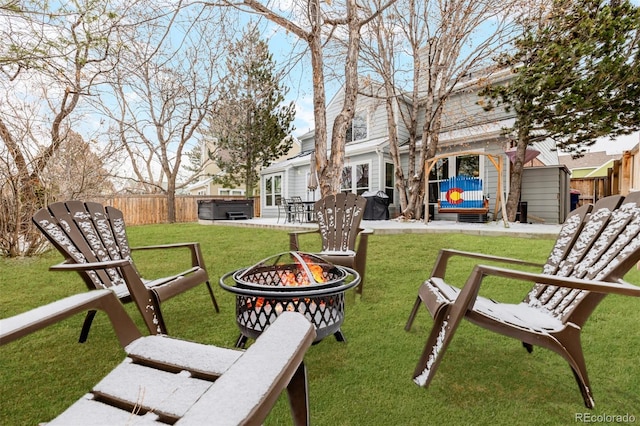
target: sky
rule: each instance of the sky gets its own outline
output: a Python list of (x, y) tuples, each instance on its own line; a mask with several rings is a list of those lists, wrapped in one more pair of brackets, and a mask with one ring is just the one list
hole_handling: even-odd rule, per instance
[[(290, 89), (286, 100), (295, 102), (296, 112), (294, 136), (298, 137), (312, 130), (314, 126), (312, 82), (310, 60), (307, 55), (291, 64), (293, 71), (285, 83)], [(267, 22), (265, 35), (269, 40), (271, 50), (274, 55), (274, 60), (280, 65), (286, 64), (292, 57), (291, 50), (295, 49), (299, 50), (306, 47), (306, 43), (300, 42), (296, 36), (288, 33), (274, 24)], [(592, 152), (605, 151), (609, 154), (618, 154), (625, 150), (629, 150), (640, 142), (640, 133), (636, 132), (630, 135), (622, 136), (613, 140), (607, 137), (601, 138), (588, 150)], [(338, 82), (326, 82), (327, 89), (326, 98), (328, 104), (340, 87)], [(640, 0), (630, 0), (633, 5), (640, 5)]]
[(608, 155), (621, 154), (623, 151), (631, 149), (640, 143), (640, 132), (636, 132), (628, 135), (621, 136), (613, 140), (609, 138), (600, 138), (594, 145), (589, 148), (589, 152), (596, 152), (605, 151)]

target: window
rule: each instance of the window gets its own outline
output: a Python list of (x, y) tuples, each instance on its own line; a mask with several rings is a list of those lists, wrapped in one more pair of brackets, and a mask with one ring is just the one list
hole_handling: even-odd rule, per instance
[(472, 177), (480, 177), (480, 162), (479, 155), (466, 155), (456, 157), (456, 171), (455, 175), (458, 176), (464, 175)]
[(367, 139), (368, 135), (367, 116), (365, 112), (356, 112), (349, 128), (347, 129), (346, 140), (347, 143), (362, 140)]
[(480, 155), (465, 155), (457, 156), (453, 155), (449, 157), (439, 159), (436, 164), (431, 170), (429, 176), (429, 204), (436, 204), (440, 195), (440, 182), (449, 179), (449, 177), (465, 175), (471, 177), (482, 177), (484, 172), (484, 166), (480, 159)]
[(218, 195), (241, 196), (244, 195), (244, 190), (236, 189), (219, 189), (218, 191)]
[(439, 184), (440, 182), (449, 178), (449, 158), (443, 158), (439, 159), (430, 172), (429, 179), (429, 203), (437, 203), (439, 196)]
[(361, 194), (369, 190), (369, 163), (363, 163), (361, 164), (344, 166), (342, 171), (341, 186), (341, 192), (353, 192), (359, 194)]
[(385, 163), (385, 194), (389, 197), (390, 203), (394, 203), (395, 176), (395, 169), (393, 163)]
[(282, 175), (273, 175), (265, 178), (265, 188), (264, 192), (265, 200), (265, 206), (276, 206), (280, 200), (282, 196)]

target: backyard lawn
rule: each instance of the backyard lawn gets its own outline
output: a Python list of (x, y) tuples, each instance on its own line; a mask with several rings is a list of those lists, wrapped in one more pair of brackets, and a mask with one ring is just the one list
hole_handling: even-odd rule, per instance
[[(640, 422), (640, 303), (640, 298), (607, 296), (584, 327), (582, 338), (596, 405), (595, 410), (586, 409), (570, 368), (559, 355), (537, 347), (530, 355), (518, 341), (500, 336), (464, 322), (458, 330), (430, 387), (423, 390), (410, 379), (433, 321), (423, 307), (409, 333), (403, 330), (421, 282), (428, 277), (439, 248), (454, 248), (544, 262), (553, 240), (504, 237), (483, 237), (452, 234), (371, 235), (363, 297), (350, 290), (347, 295), (346, 316), (342, 329), (347, 341), (338, 343), (332, 336), (311, 347), (305, 359), (309, 373), (311, 419), (313, 425), (460, 425), (569, 424), (586, 420), (611, 420), (618, 415)], [(125, 357), (104, 314), (98, 313), (86, 344), (76, 343), (84, 316), (78, 316), (0, 348), (0, 425), (32, 425), (49, 420), (81, 396)], [(178, 337), (232, 348), (239, 333), (234, 321), (235, 299), (216, 284), (222, 273), (252, 265), (265, 258), (288, 249), (288, 234), (280, 230), (187, 224), (137, 226), (128, 228), (131, 246), (199, 240), (222, 312), (215, 314), (204, 285), (177, 296), (162, 306), (170, 335)], [(0, 314), (3, 318), (83, 290), (85, 285), (75, 273), (47, 271), (49, 266), (63, 260), (52, 250), (39, 258), (10, 260), (0, 259)], [(135, 258), (138, 268), (149, 278), (181, 270), (189, 262), (188, 255), (167, 257), (146, 252)], [(529, 285), (496, 280), (486, 284), (481, 294), (516, 303), (526, 295)], [(291, 423), (285, 396), (281, 398), (265, 424), (286, 425)], [(462, 285), (473, 263), (466, 261), (451, 269), (449, 281)], [(626, 279), (640, 285), (640, 271), (633, 269)], [(127, 309), (142, 330), (142, 321), (131, 303)], [(301, 240), (310, 251), (319, 248), (310, 236)]]

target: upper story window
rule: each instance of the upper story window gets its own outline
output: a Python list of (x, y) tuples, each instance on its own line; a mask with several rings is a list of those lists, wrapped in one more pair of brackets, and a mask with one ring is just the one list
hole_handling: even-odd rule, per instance
[(218, 190), (218, 195), (237, 196), (243, 196), (245, 191), (244, 190), (236, 189), (229, 189), (223, 188)]
[(368, 122), (367, 115), (365, 111), (360, 111), (355, 114), (350, 127), (347, 129), (346, 140), (347, 143), (367, 139), (368, 135)]

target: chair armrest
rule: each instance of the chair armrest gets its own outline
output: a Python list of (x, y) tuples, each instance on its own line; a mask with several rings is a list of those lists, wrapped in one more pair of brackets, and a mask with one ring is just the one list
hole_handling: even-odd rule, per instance
[(185, 242), (183, 243), (176, 243), (168, 244), (154, 245), (142, 246), (130, 247), (130, 250), (134, 251), (135, 250), (144, 250), (161, 249), (182, 248), (187, 247), (191, 247), (195, 245), (199, 245), (199, 242)]
[(192, 260), (191, 265), (200, 267), (206, 270), (204, 259), (202, 255), (199, 242), (184, 242), (182, 243), (177, 243), (157, 245), (142, 246), (132, 247), (129, 249), (132, 251), (157, 250), (162, 249), (167, 249), (188, 248), (190, 251)]
[(78, 263), (66, 261), (62, 263), (55, 265), (50, 266), (48, 270), (57, 271), (79, 271), (101, 269), (124, 267), (131, 264), (130, 260), (124, 259), (114, 260), (100, 262)]
[(358, 244), (356, 251), (356, 269), (360, 271), (364, 271), (365, 262), (366, 262), (368, 243), (368, 237), (373, 234), (373, 230), (368, 228), (364, 229), (359, 227), (358, 232), (359, 239)]
[(97, 310), (102, 310), (107, 313), (122, 347), (124, 347), (142, 335), (126, 312), (115, 294), (109, 290), (94, 290), (84, 293), (76, 294), (11, 317), (0, 320), (0, 345), (3, 345), (84, 311)]
[(444, 278), (448, 264), (449, 259), (453, 257), (458, 256), (488, 261), (492, 261), (510, 264), (525, 266), (543, 267), (544, 265), (540, 263), (526, 261), (519, 259), (504, 257), (490, 255), (474, 252), (469, 252), (450, 249), (442, 249), (439, 253), (434, 266), (431, 276), (436, 277)]
[[(175, 425), (198, 425), (210, 423), (213, 415), (217, 425), (262, 424), (277, 400), (282, 390), (288, 388), (294, 416), (294, 425), (309, 424), (306, 370), (303, 363), (304, 355), (316, 337), (315, 327), (301, 314), (292, 312), (283, 312), (254, 343), (211, 387), (189, 410)], [(293, 406), (294, 401), (300, 404)]]
[(154, 309), (149, 309), (149, 304), (150, 294), (130, 259), (121, 259), (101, 262), (79, 263), (72, 263), (64, 262), (60, 264), (52, 266), (48, 269), (56, 271), (78, 271), (114, 268), (118, 268), (121, 272), (130, 295), (137, 307), (150, 333), (155, 334), (159, 334), (158, 319), (157, 314)]
[(300, 251), (298, 237), (300, 235), (307, 234), (311, 234), (315, 233), (319, 234), (320, 232), (319, 227), (318, 229), (295, 231), (289, 233), (290, 245), (290, 251)]
[(486, 276), (495, 276), (521, 280), (536, 283), (551, 285), (589, 291), (606, 294), (615, 294), (640, 297), (640, 287), (633, 285), (622, 280), (615, 282), (583, 279), (536, 273), (532, 273), (492, 266), (484, 265), (478, 265), (474, 268), (474, 272), (478, 272), (482, 279)]

